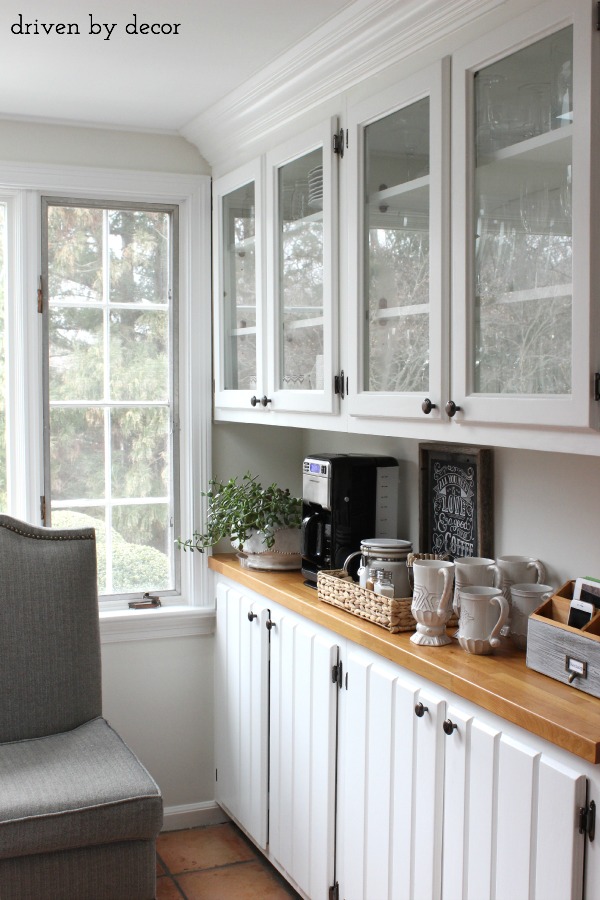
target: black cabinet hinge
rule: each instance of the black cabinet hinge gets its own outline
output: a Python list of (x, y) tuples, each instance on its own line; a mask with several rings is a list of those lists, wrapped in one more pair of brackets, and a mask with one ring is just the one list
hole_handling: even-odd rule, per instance
[(333, 135), (332, 147), (334, 154), (338, 154), (343, 159), (345, 149), (348, 145), (348, 131), (344, 132), (344, 129), (340, 129), (339, 132)]
[(343, 681), (343, 671), (342, 662), (340, 661), (332, 667), (331, 676), (332, 683), (337, 685), (340, 690), (342, 689)]
[(598, 371), (594, 376), (594, 401), (600, 401), (600, 374)]
[(329, 900), (339, 900), (339, 884), (337, 881), (334, 885), (329, 888)]
[(596, 805), (594, 800), (592, 800), (584, 807), (580, 807), (579, 812), (579, 834), (587, 834), (590, 843), (594, 840), (595, 834)]

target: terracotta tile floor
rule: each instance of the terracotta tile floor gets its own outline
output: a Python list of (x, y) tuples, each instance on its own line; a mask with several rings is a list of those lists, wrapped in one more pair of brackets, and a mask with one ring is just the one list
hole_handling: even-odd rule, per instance
[(299, 897), (260, 853), (233, 824), (229, 823), (180, 831), (166, 832), (158, 836), (157, 847), (157, 900), (256, 900), (287, 900)]

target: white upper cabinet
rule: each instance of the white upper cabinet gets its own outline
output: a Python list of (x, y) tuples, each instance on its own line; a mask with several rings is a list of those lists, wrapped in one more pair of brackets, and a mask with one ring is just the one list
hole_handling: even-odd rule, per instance
[(451, 401), (460, 408), (455, 421), (586, 427), (592, 423), (593, 386), (599, 360), (593, 325), (591, 168), (592, 122), (591, 112), (592, 49), (597, 43), (590, 2), (552, 2), (536, 8), (458, 51), (453, 58), (452, 232), (453, 253)]
[(266, 193), (268, 214), (266, 239), (267, 261), (267, 338), (268, 402), (273, 411), (297, 411), (315, 413), (332, 413), (337, 406), (334, 390), (334, 375), (337, 358), (337, 241), (338, 180), (337, 159), (332, 146), (338, 121), (329, 119), (312, 130), (276, 148), (266, 155), (267, 177)]
[(356, 149), (350, 160), (348, 220), (349, 320), (349, 375), (348, 412), (353, 416), (438, 418), (447, 393), (449, 267), (448, 263), (449, 141), (449, 60), (445, 60), (408, 80), (348, 110), (349, 144)]
[(215, 181), (213, 187), (214, 352), (215, 405), (222, 408), (251, 408), (252, 403), (260, 409), (262, 405), (255, 403), (266, 393), (266, 374), (264, 370), (264, 298), (262, 268), (262, 190), (261, 163), (259, 159)]

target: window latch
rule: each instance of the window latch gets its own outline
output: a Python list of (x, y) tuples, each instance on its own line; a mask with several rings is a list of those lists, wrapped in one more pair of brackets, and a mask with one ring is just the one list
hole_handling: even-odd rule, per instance
[(136, 600), (128, 602), (128, 607), (132, 609), (140, 609), (157, 608), (162, 606), (161, 600), (158, 596), (152, 595), (148, 592), (145, 592), (141, 600)]

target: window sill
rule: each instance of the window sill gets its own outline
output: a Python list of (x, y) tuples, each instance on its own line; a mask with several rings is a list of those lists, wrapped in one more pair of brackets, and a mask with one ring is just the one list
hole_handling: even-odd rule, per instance
[(213, 634), (215, 629), (215, 612), (214, 608), (181, 606), (164, 606), (156, 609), (142, 610), (121, 610), (99, 611), (101, 643), (123, 642), (139, 640), (169, 638), (185, 636)]

